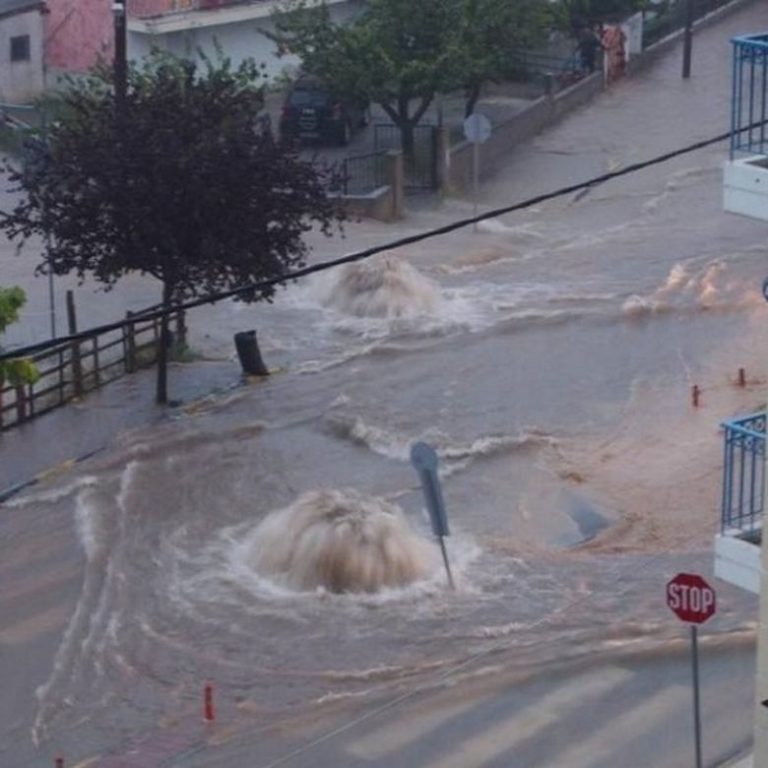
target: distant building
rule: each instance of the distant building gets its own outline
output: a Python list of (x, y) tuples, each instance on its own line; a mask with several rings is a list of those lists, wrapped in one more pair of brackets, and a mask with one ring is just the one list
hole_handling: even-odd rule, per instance
[(113, 41), (111, 4), (106, 0), (0, 0), (0, 102), (21, 102), (28, 101), (56, 83), (61, 75), (85, 73), (94, 65), (100, 55), (111, 59)]
[[(725, 423), (721, 530), (715, 540), (715, 573), (721, 578), (744, 589), (760, 594), (754, 735), (754, 768), (768, 768), (768, 538), (763, 532), (768, 483), (766, 440), (768, 414), (764, 411)], [(731, 107), (731, 138), (730, 157), (724, 169), (724, 206), (727, 211), (768, 222), (768, 34), (742, 36), (733, 40), (733, 87)]]
[(44, 41), (44, 3), (39, 0), (0, 0), (0, 101), (13, 102), (24, 101), (40, 92), (44, 88), (45, 76), (43, 51)]
[[(276, 0), (140, 0), (129, 0), (129, 57), (139, 59), (155, 47), (181, 55), (191, 54), (199, 49), (210, 55), (214, 54), (216, 42), (235, 65), (249, 57), (265, 65), (267, 74), (273, 78), (287, 68), (296, 67), (300, 61), (294, 56), (279, 57), (276, 44), (260, 31), (274, 32), (275, 28), (271, 18), (273, 12), (281, 4)], [(360, 13), (365, 0), (326, 0), (334, 22), (343, 23)]]
[[(85, 74), (101, 57), (111, 61), (114, 49), (114, 22), (111, 0), (0, 0), (0, 102), (28, 102), (48, 88), (55, 88), (62, 74)], [(298, 58), (290, 56), (278, 57), (276, 44), (260, 31), (275, 32), (271, 16), (279, 4), (278, 0), (127, 0), (128, 20), (128, 56), (137, 61), (155, 47), (181, 55), (194, 54), (198, 49), (214, 56), (217, 44), (236, 66), (248, 56), (265, 65), (265, 72), (272, 77), (298, 65)], [(343, 23), (360, 13), (365, 0), (326, 0), (335, 22)]]

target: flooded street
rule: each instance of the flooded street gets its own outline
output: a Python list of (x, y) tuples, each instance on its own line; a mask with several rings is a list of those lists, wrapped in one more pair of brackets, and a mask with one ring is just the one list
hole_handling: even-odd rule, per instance
[[(207, 307), (190, 318), (192, 347), (225, 350), (232, 330), (257, 327), (265, 360), (278, 371), (268, 379), (183, 409), (159, 425), (125, 431), (99, 456), (1, 505), (6, 534), (0, 545), (3, 604), (21, 624), (33, 593), (39, 615), (57, 607), (61, 632), (34, 646), (35, 624), (16, 635), (0, 632), (0, 650), (10, 667), (26, 650), (49, 663), (35, 667), (35, 694), (0, 724), (0, 763), (4, 766), (48, 765), (54, 748), (81, 759), (122, 749), (138, 735), (197, 711), (202, 681), (214, 680), (223, 707), (237, 713), (239, 732), (316, 717), (450, 678), (457, 685), (493, 665), (515, 671), (581, 663), (636, 648), (661, 652), (681, 634), (663, 603), (663, 584), (679, 569), (711, 573), (713, 536), (718, 527), (721, 454), (720, 420), (765, 406), (768, 306), (759, 291), (767, 272), (765, 225), (722, 212), (722, 144), (606, 184), (463, 231), (301, 281), (278, 293), (274, 305)], [(728, 36), (767, 25), (768, 11), (758, 3), (701, 32), (694, 80), (680, 86), (678, 57), (670, 55), (520, 149), (483, 191), (486, 208), (529, 197), (718, 133), (728, 117)], [(452, 532), (447, 544), (459, 588), (448, 590), (408, 451), (420, 439), (436, 447)], [(467, 201), (448, 200), (439, 209), (416, 212), (400, 230), (353, 223), (338, 250), (447, 222), (472, 210)], [(753, 626), (755, 601), (725, 586), (720, 611), (706, 631), (727, 634)], [(344, 505), (362, 539), (336, 537), (333, 511), (308, 520), (293, 506), (304, 494), (336, 491), (322, 503)], [(323, 586), (323, 556), (331, 546), (348, 550), (361, 589), (339, 594)], [(702, 408), (689, 404), (692, 384), (702, 387)], [(748, 371), (745, 390), (732, 384), (741, 365)], [(1, 451), (14, 450), (10, 432)]]

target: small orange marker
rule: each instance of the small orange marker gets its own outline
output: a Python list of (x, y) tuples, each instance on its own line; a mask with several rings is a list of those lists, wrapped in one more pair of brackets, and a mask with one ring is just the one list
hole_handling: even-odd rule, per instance
[(204, 722), (213, 722), (215, 719), (215, 713), (213, 701), (213, 685), (210, 683), (206, 683), (204, 689)]

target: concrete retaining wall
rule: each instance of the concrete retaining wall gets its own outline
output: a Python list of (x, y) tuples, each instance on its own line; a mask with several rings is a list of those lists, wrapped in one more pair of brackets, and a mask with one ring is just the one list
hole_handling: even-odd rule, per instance
[[(497, 166), (499, 158), (512, 150), (515, 146), (532, 137), (567, 113), (586, 103), (604, 89), (603, 74), (599, 72), (585, 78), (554, 96), (549, 95), (540, 97), (523, 110), (504, 122), (494, 126), (491, 136), (482, 146), (480, 154), (480, 177), (491, 174)], [(445, 153), (438, 153), (439, 158), (443, 160), (444, 167), (438, 169), (439, 178), (444, 179), (443, 190), (449, 192), (460, 192), (472, 186), (472, 162), (473, 148), (469, 142), (463, 141)]]
[(346, 195), (342, 197), (344, 207), (352, 217), (363, 217), (372, 218), (387, 222), (391, 222), (401, 218), (404, 212), (404, 190), (405, 178), (402, 152), (398, 150), (392, 150), (386, 153), (384, 169), (384, 178), (387, 184), (365, 195)]
[[(603, 72), (597, 72), (554, 96), (544, 96), (532, 102), (528, 107), (505, 122), (493, 127), (493, 134), (481, 148), (480, 177), (493, 173), (500, 157), (509, 152), (517, 145), (530, 138), (571, 111), (587, 103), (605, 88)], [(443, 152), (438, 152), (439, 159), (438, 176), (442, 181), (442, 191), (460, 193), (472, 186), (472, 144), (464, 141)], [(630, 75), (642, 70), (679, 43), (683, 33), (681, 29), (646, 49), (643, 53), (630, 59), (627, 70)], [(735, 0), (694, 23), (694, 29), (702, 28), (747, 5), (765, 0)], [(695, 67), (695, 44), (694, 40), (694, 71)]]
[[(684, 35), (684, 29), (681, 28), (646, 49), (638, 56), (630, 58), (627, 70), (630, 75), (641, 71), (677, 45)], [(704, 28), (730, 14), (756, 2), (760, 2), (764, 0), (734, 0), (693, 23), (694, 35), (697, 29)], [(694, 36), (692, 69), (695, 73), (695, 56), (696, 46)]]
[(388, 185), (379, 188), (366, 195), (346, 195), (341, 197), (345, 209), (351, 218), (371, 218), (386, 222), (390, 222), (399, 218), (396, 211), (394, 195), (392, 187)]

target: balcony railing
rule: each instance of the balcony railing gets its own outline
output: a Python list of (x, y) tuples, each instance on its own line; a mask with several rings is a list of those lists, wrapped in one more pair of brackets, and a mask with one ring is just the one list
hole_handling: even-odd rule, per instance
[(148, 18), (186, 11), (208, 10), (220, 8), (257, 4), (265, 0), (129, 0), (128, 8), (131, 15), (140, 18)]
[(761, 529), (764, 500), (765, 449), (766, 441), (766, 413), (758, 413), (723, 423), (724, 431), (724, 461), (722, 495), (721, 528), (722, 533), (735, 532), (746, 535), (753, 534)]
[(768, 34), (735, 37), (732, 41), (733, 49), (731, 139), (731, 160), (737, 151), (755, 155), (768, 155), (768, 127), (766, 123), (768, 115)]

